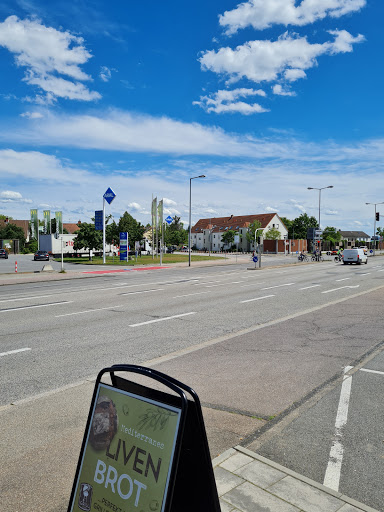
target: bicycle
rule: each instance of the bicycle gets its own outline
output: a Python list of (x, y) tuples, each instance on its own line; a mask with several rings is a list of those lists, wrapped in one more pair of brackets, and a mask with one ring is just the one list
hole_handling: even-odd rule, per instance
[(324, 261), (324, 259), (322, 255), (316, 256), (317, 255), (313, 255), (311, 258), (312, 263), (313, 262), (317, 261), (322, 262)]
[(308, 262), (309, 260), (308, 256), (304, 254), (303, 255), (299, 255), (298, 258), (299, 261), (304, 262)]
[(336, 255), (334, 259), (334, 262), (342, 262), (343, 260), (341, 255)]

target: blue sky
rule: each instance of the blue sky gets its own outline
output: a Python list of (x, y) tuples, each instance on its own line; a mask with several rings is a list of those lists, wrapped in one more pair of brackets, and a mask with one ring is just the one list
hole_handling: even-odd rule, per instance
[(207, 178), (192, 181), (192, 222), (201, 218), (271, 212), (293, 219), (302, 213), (318, 216), (318, 192), (306, 187), (334, 187), (322, 192), (321, 224), (344, 230), (362, 230), (373, 235), (374, 206), (364, 204), (384, 201), (383, 65), (384, 34), (379, 23), (384, 14), (383, 2), (372, 0), (247, 0), (242, 3), (226, 0), (184, 2), (75, 0), (69, 1), (3, 0), (0, 8), (0, 212), (16, 218), (28, 218), (30, 208), (58, 210), (62, 210), (64, 222), (88, 221), (102, 205), (102, 194), (111, 186), (117, 197), (107, 211), (117, 219), (126, 210), (143, 223), (150, 222), (151, 195), (164, 199), (166, 214), (177, 215), (188, 224), (189, 178), (203, 174)]

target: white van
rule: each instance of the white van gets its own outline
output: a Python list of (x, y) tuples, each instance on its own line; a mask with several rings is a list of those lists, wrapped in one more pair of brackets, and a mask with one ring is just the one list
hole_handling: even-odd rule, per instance
[(352, 249), (347, 249), (343, 251), (343, 263), (346, 264), (350, 264), (354, 263), (359, 264), (359, 265), (363, 263), (367, 264), (368, 260), (367, 254), (365, 254), (364, 250), (359, 248), (356, 248)]

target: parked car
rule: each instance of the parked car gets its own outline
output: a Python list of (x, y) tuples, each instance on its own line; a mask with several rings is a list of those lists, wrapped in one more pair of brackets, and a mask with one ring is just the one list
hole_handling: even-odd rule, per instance
[(49, 261), (50, 257), (48, 252), (47, 251), (39, 250), (34, 254), (34, 261)]
[(368, 254), (368, 247), (366, 246), (359, 246), (361, 247), (359, 248), (363, 250), (365, 254)]
[(355, 248), (353, 249), (347, 249), (343, 251), (343, 263), (346, 264), (350, 264), (355, 263), (359, 265), (363, 263), (367, 264), (368, 258), (367, 254), (364, 253), (363, 249), (359, 248)]
[(166, 252), (169, 253), (173, 253), (175, 250), (176, 249), (172, 246), (168, 246), (166, 249)]
[(8, 252), (4, 249), (0, 249), (0, 258), (7, 259), (8, 259)]

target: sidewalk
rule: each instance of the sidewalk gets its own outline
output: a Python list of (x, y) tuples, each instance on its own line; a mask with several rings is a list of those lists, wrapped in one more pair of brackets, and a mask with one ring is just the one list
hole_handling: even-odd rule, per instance
[(362, 512), (379, 512), (369, 507), (360, 503), (277, 464), (247, 449), (237, 446), (213, 460), (217, 486), (221, 505), (221, 512)]

